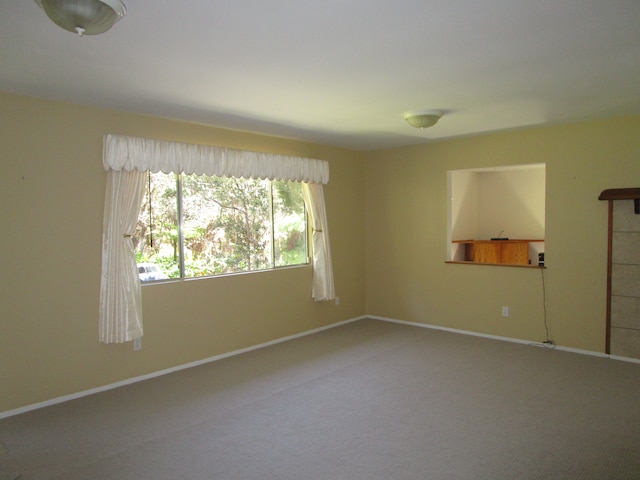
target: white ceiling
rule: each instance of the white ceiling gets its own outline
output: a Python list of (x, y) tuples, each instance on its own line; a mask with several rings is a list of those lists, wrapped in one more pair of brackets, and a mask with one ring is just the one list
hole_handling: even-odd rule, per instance
[[(2, 91), (130, 111), (356, 149), (367, 150), (422, 143), (435, 139), (499, 130), (640, 112), (640, 0), (187, 0), (125, 0), (128, 15), (105, 34), (81, 38), (54, 25), (33, 0), (0, 0), (0, 87)], [(402, 112), (423, 108), (443, 109), (446, 113), (437, 125), (427, 130), (413, 129), (402, 119)]]

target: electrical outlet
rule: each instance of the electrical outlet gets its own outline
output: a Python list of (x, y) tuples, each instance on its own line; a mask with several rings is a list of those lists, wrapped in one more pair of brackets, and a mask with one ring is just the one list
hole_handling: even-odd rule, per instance
[(341, 297), (337, 296), (335, 298), (335, 305), (340, 305), (340, 298)]
[(142, 346), (142, 340), (141, 338), (137, 338), (133, 340), (133, 350), (136, 351), (141, 350)]
[(509, 317), (509, 307), (507, 306), (502, 306), (502, 316), (505, 317)]

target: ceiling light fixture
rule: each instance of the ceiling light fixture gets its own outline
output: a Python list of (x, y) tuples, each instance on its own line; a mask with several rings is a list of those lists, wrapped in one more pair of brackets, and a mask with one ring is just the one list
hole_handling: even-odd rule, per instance
[(122, 0), (34, 0), (54, 23), (66, 30), (81, 35), (96, 35), (107, 31), (126, 14), (126, 8)]
[(444, 111), (431, 109), (429, 110), (413, 111), (404, 113), (403, 117), (412, 127), (424, 129), (432, 126), (436, 124), (440, 118), (444, 115)]

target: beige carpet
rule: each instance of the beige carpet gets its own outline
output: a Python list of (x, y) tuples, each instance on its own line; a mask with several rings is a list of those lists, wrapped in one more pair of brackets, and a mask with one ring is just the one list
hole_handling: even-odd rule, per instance
[(0, 459), (0, 478), (41, 479), (173, 479), (327, 479), (497, 479), (640, 479), (640, 365), (372, 320), (365, 320), (177, 373), (0, 421), (0, 440), (5, 449)]

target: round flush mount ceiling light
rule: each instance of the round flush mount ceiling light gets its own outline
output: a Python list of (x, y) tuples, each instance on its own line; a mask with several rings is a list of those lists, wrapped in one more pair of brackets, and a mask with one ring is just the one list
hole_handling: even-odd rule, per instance
[(430, 109), (428, 110), (412, 111), (404, 113), (403, 117), (412, 127), (424, 129), (435, 125), (438, 121), (444, 114), (444, 112), (440, 110)]
[(54, 23), (66, 30), (81, 35), (96, 35), (107, 31), (126, 14), (126, 8), (122, 0), (34, 0)]

